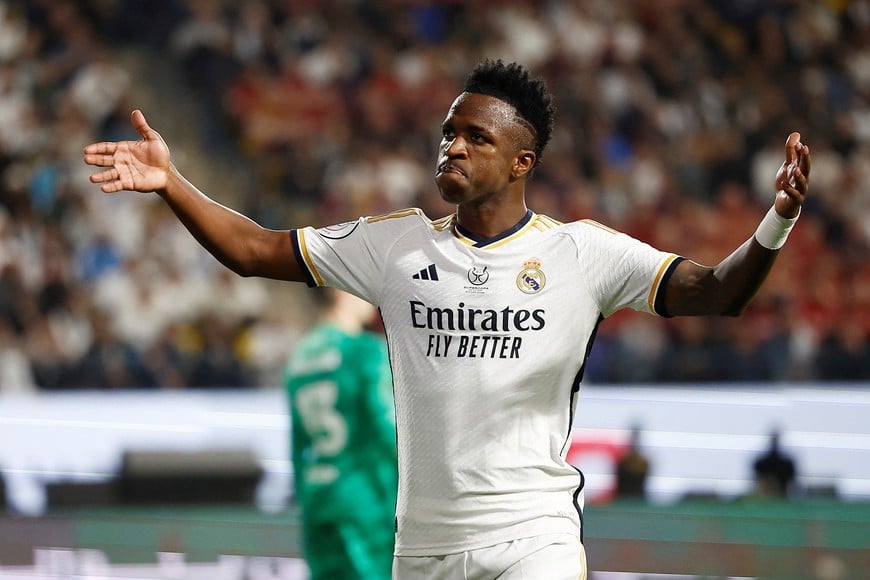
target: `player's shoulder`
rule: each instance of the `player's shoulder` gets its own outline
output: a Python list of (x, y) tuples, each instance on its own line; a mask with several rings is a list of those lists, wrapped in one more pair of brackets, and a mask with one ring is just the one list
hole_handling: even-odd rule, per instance
[(555, 234), (564, 234), (578, 240), (583, 239), (600, 239), (603, 241), (609, 237), (623, 234), (621, 232), (601, 223), (591, 219), (583, 219), (567, 222), (562, 222), (554, 219), (542, 214), (536, 214), (533, 225), (534, 229), (544, 231), (548, 231)]
[(564, 223), (557, 228), (556, 233), (564, 236), (582, 252), (595, 254), (615, 250), (632, 243), (632, 238), (620, 231), (592, 219), (581, 219)]
[(574, 231), (590, 235), (604, 234), (613, 235), (618, 235), (622, 233), (593, 219), (581, 219), (563, 224), (562, 223), (563, 228), (570, 231)]
[(426, 237), (449, 228), (452, 223), (452, 216), (432, 221), (420, 208), (407, 208), (379, 215), (361, 216), (354, 220), (330, 226), (314, 228), (316, 232), (321, 238), (337, 242), (342, 241), (346, 243), (356, 239), (361, 235), (373, 242), (384, 244), (394, 244), (411, 236)]
[(412, 207), (394, 211), (376, 216), (370, 216), (363, 218), (366, 224), (400, 224), (405, 227), (421, 227), (439, 230), (449, 227), (453, 222), (454, 215), (446, 216), (442, 218), (435, 220), (430, 219), (421, 208)]

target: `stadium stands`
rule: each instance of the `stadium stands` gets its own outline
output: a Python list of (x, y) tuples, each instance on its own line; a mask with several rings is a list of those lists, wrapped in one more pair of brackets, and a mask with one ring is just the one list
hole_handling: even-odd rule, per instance
[[(292, 296), (293, 290), (226, 275), (149, 196), (103, 196), (89, 182), (79, 152), (88, 141), (129, 137), (128, 112), (143, 101), (155, 107), (148, 118), (177, 145), (177, 162), (190, 172), (206, 174), (208, 190), (271, 228), (328, 222), (415, 204), (436, 217), (450, 210), (435, 198), (430, 176), (438, 123), (471, 61), (493, 55), (522, 61), (551, 81), (557, 95), (559, 128), (528, 193), (531, 207), (560, 220), (592, 218), (673, 251), (710, 262), (750, 235), (771, 198), (771, 177), (787, 132), (799, 129), (814, 153), (811, 198), (780, 262), (748, 313), (736, 320), (651, 322), (645, 317), (622, 313), (602, 325), (586, 377), (595, 383), (865, 381), (870, 377), (870, 195), (870, 119), (866, 3), (561, 2), (456, 3), (232, 2), (217, 0), (94, 2), (4, 0), (0, 10), (0, 391), (275, 386), (281, 362), (305, 321), (304, 313), (273, 306), (274, 295)], [(186, 123), (159, 123), (191, 101), (196, 112)], [(174, 69), (176, 81), (154, 86), (157, 69)]]

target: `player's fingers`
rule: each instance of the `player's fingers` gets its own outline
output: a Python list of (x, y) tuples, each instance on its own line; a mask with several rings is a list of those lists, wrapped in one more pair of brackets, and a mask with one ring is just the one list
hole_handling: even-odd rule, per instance
[(797, 159), (798, 155), (797, 149), (800, 144), (800, 134), (797, 132), (792, 132), (788, 137), (785, 144), (785, 154), (787, 163), (792, 163)]
[(790, 183), (793, 173), (795, 165), (786, 161), (782, 165), (776, 175), (775, 182), (775, 189), (780, 190)]
[(102, 167), (111, 167), (114, 163), (114, 156), (109, 154), (85, 154), (84, 159), (85, 163), (91, 165)]
[(802, 195), (806, 195), (808, 188), (808, 179), (801, 168), (799, 167), (795, 169), (793, 183), (793, 187)]
[(801, 201), (806, 194), (808, 187), (808, 180), (799, 167), (795, 167), (791, 174), (791, 178), (783, 184), (782, 191), (791, 197)]
[(806, 178), (808, 178), (810, 174), (811, 165), (810, 158), (810, 150), (808, 146), (804, 145), (802, 153), (800, 158), (799, 165), (801, 171)]
[(120, 181), (115, 180), (102, 185), (100, 188), (104, 193), (114, 193), (122, 190), (123, 188)]
[(101, 142), (88, 145), (84, 148), (84, 155), (101, 154), (114, 154), (117, 149), (118, 144), (115, 142)]
[(99, 172), (95, 173), (90, 176), (90, 181), (93, 183), (104, 183), (114, 181), (119, 179), (119, 173), (116, 169), (112, 168), (104, 171)]
[(158, 137), (158, 135), (148, 124), (141, 110), (137, 109), (131, 113), (131, 120), (134, 127), (143, 139), (154, 138)]

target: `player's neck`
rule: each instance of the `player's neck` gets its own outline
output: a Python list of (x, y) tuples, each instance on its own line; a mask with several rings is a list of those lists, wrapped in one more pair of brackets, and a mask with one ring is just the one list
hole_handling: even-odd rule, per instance
[(478, 236), (485, 239), (493, 238), (517, 225), (527, 215), (528, 209), (522, 199), (518, 203), (502, 204), (492, 205), (494, 204), (461, 205), (457, 206), (457, 222), (461, 228)]

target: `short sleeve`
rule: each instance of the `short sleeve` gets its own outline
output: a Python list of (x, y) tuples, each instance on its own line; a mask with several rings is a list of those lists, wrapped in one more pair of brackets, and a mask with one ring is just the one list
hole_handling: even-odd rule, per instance
[(677, 265), (683, 258), (672, 253), (661, 251), (644, 242), (591, 221), (579, 222), (572, 232), (578, 245), (581, 264), (587, 271), (588, 285), (602, 313), (606, 317), (621, 309), (626, 308), (667, 317), (663, 290)]
[(404, 212), (375, 217), (362, 217), (357, 220), (320, 228), (308, 227), (290, 231), (299, 266), (305, 274), (309, 286), (329, 286), (348, 292), (378, 306), (390, 252), (402, 235), (414, 224), (413, 217), (420, 215), (419, 210), (405, 210)]

